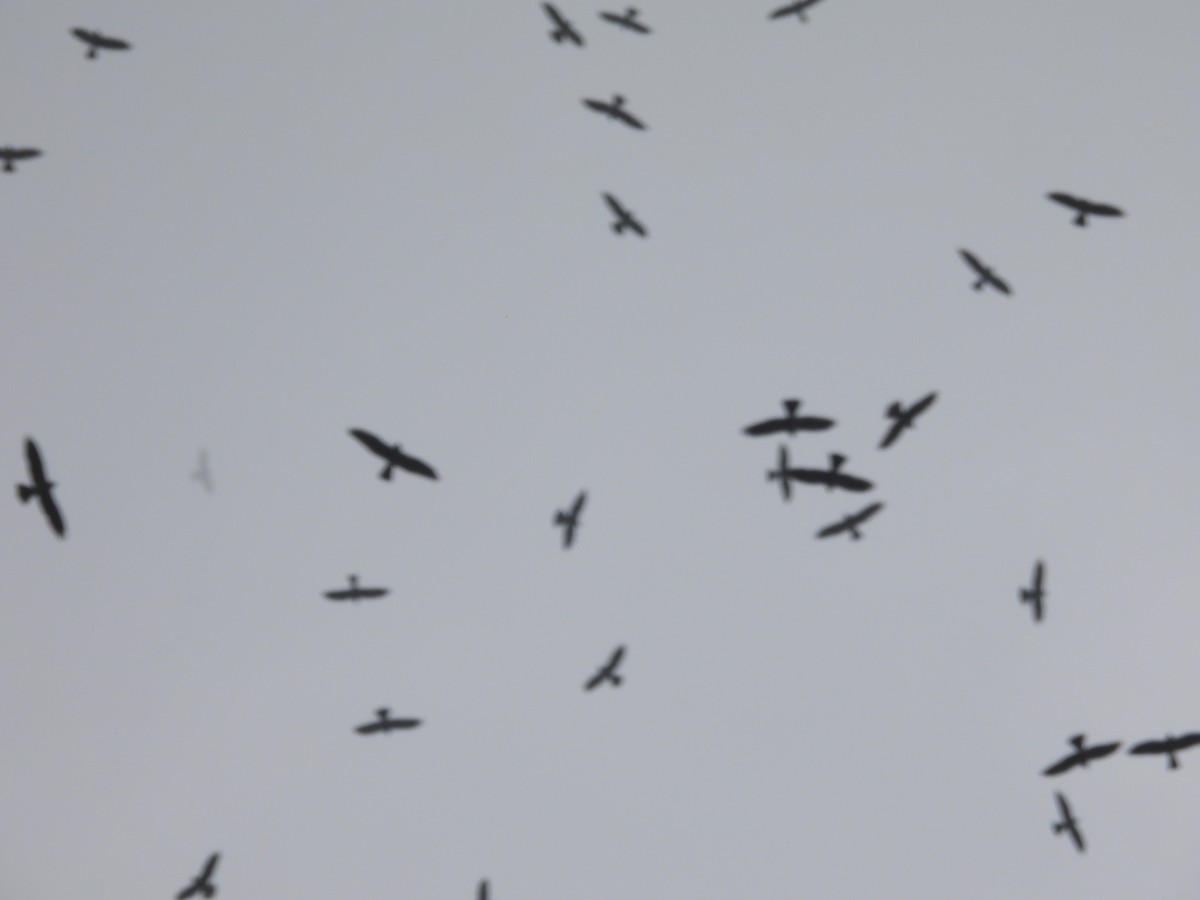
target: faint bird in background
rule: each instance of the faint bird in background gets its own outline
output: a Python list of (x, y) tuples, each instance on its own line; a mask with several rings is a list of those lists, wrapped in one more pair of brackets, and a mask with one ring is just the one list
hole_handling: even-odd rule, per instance
[(619, 687), (624, 679), (615, 671), (625, 655), (625, 648), (622, 644), (615, 649), (609, 659), (584, 685), (584, 691), (591, 691), (607, 681), (614, 687)]
[(196, 470), (192, 473), (191, 478), (199, 482), (204, 488), (206, 492), (211, 493), (214, 491), (209, 465), (207, 451), (201, 449), (199, 456)]
[(623, 14), (603, 11), (598, 14), (601, 18), (623, 29), (644, 35), (651, 33), (651, 29), (638, 19), (639, 11), (634, 7), (627, 7)]
[(1030, 587), (1020, 589), (1020, 603), (1030, 603), (1034, 621), (1039, 622), (1043, 619), (1044, 601), (1046, 594), (1044, 587), (1045, 568), (1042, 560), (1037, 560), (1031, 577), (1032, 581)]
[(587, 497), (586, 491), (581, 491), (568, 511), (558, 510), (555, 514), (554, 525), (563, 527), (563, 548), (566, 549), (572, 546), (576, 529), (580, 526), (579, 517)]
[(632, 128), (645, 131), (646, 127), (642, 121), (627, 111), (625, 107), (625, 98), (619, 94), (615, 94), (610, 102), (586, 98), (582, 101), (585, 106), (608, 117), (621, 122)]
[(798, 0), (798, 1), (778, 8), (771, 12), (768, 17), (770, 19), (781, 19), (791, 14), (795, 14), (800, 22), (808, 22), (805, 14), (808, 8), (820, 1), (818, 0)]

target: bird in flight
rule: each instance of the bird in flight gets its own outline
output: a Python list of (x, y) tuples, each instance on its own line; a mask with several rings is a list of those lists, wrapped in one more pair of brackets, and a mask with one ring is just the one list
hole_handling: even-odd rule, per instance
[(558, 43), (568, 40), (581, 47), (584, 45), (584, 39), (574, 27), (572, 23), (568, 20), (550, 3), (542, 3), (542, 7), (546, 14), (556, 26), (554, 31), (550, 32), (550, 37)]
[(744, 428), (744, 433), (751, 436), (761, 436), (784, 432), (790, 435), (802, 431), (820, 431), (829, 429), (836, 423), (831, 419), (815, 416), (797, 416), (801, 403), (800, 399), (784, 399), (782, 403), (786, 414), (781, 417), (769, 418)]
[(651, 34), (651, 29), (638, 19), (639, 11), (634, 7), (628, 7), (623, 14), (603, 11), (598, 14), (601, 18), (623, 29), (642, 34)]
[(60, 538), (65, 538), (65, 523), (52, 493), (55, 483), (47, 478), (39, 449), (33, 439), (26, 437), (25, 444), (27, 466), (32, 483), (28, 485), (17, 484), (17, 495), (21, 503), (27, 503), (36, 496), (51, 528)]
[(602, 194), (606, 203), (617, 218), (610, 226), (615, 234), (620, 235), (627, 229), (631, 230), (643, 238), (648, 236), (647, 228), (625, 207), (620, 202), (615, 196), (606, 192)]
[(1043, 615), (1043, 603), (1046, 593), (1043, 586), (1045, 569), (1042, 561), (1038, 560), (1035, 565), (1032, 576), (1032, 582), (1030, 588), (1020, 588), (1020, 603), (1030, 603), (1035, 622), (1041, 622)]
[(616, 673), (616, 669), (620, 663), (625, 653), (625, 648), (622, 644), (615, 649), (606, 663), (584, 684), (584, 690), (591, 691), (605, 682), (610, 682), (614, 687), (618, 687), (622, 682), (622, 676)]
[(817, 534), (817, 538), (827, 538), (847, 531), (853, 540), (861, 539), (861, 534), (858, 527), (877, 513), (884, 507), (882, 503), (876, 502), (853, 514), (847, 516), (840, 521), (821, 529)]
[(790, 501), (792, 495), (790, 481), (797, 478), (797, 473), (802, 470), (790, 466), (789, 457), (786, 445), (780, 444), (777, 469), (767, 471), (766, 476), (768, 481), (776, 480), (780, 482), (781, 493), (785, 501)]
[(15, 168), (14, 163), (18, 161), (36, 158), (42, 156), (42, 151), (34, 148), (16, 148), (9, 146), (0, 147), (0, 158), (3, 162), (3, 172), (14, 172)]
[(1121, 746), (1119, 741), (1110, 743), (1085, 746), (1085, 734), (1077, 734), (1070, 738), (1069, 742), (1075, 747), (1075, 751), (1067, 755), (1048, 767), (1041, 773), (1045, 776), (1054, 776), (1065, 772), (1077, 766), (1086, 767), (1089, 761), (1105, 757), (1115, 752)]
[(575, 532), (579, 525), (579, 517), (587, 496), (586, 491), (580, 491), (569, 511), (558, 510), (555, 514), (554, 525), (564, 527), (563, 538), (563, 549), (572, 547)]
[(974, 290), (979, 291), (986, 285), (990, 285), (1007, 296), (1012, 293), (1010, 287), (1006, 282), (995, 275), (994, 271), (979, 260), (974, 254), (964, 249), (959, 249), (959, 254), (963, 259), (977, 275), (977, 279), (973, 285)]
[(112, 50), (127, 50), (131, 48), (130, 44), (123, 40), (106, 36), (98, 32), (80, 28), (75, 28), (70, 31), (76, 38), (88, 45), (87, 59), (96, 59), (99, 50), (103, 49)]
[(201, 872), (194, 878), (190, 884), (177, 894), (177, 900), (184, 900), (199, 895), (210, 898), (216, 894), (217, 889), (211, 880), (220, 857), (219, 853), (215, 852), (208, 857)]
[(418, 727), (421, 723), (421, 719), (395, 719), (389, 718), (389, 707), (376, 709), (377, 720), (358, 726), (354, 729), (358, 734), (368, 735), (402, 729), (410, 729)]
[(349, 587), (344, 589), (338, 589), (325, 592), (324, 597), (331, 601), (355, 601), (367, 599), (374, 599), (382, 597), (390, 592), (385, 588), (364, 588), (359, 586), (356, 574), (348, 576)]
[(796, 480), (804, 483), (825, 485), (827, 491), (837, 488), (855, 492), (861, 492), (869, 490), (874, 486), (871, 482), (856, 476), (850, 475), (842, 472), (841, 467), (847, 458), (841, 454), (830, 453), (830, 465), (828, 469), (812, 469), (798, 468), (790, 470), (790, 476)]
[(1112, 205), (1099, 203), (1076, 197), (1066, 193), (1056, 192), (1047, 194), (1048, 199), (1070, 208), (1077, 214), (1073, 221), (1075, 225), (1082, 227), (1087, 226), (1087, 215), (1093, 215), (1107, 217), (1119, 217), (1124, 215), (1122, 210)]
[(610, 102), (587, 98), (582, 101), (585, 106), (597, 112), (619, 121), (634, 129), (645, 131), (646, 127), (643, 122), (628, 112), (625, 108), (625, 98), (619, 94), (615, 94)]
[(196, 470), (192, 473), (191, 478), (201, 483), (207, 492), (211, 493), (214, 490), (209, 469), (207, 451), (201, 450), (199, 456), (198, 462)]
[(880, 444), (878, 449), (885, 449), (896, 441), (905, 429), (915, 427), (915, 420), (933, 404), (937, 396), (936, 392), (932, 392), (906, 409), (902, 407), (899, 401), (892, 403), (885, 412), (885, 417), (894, 420)]
[(421, 460), (403, 453), (399, 445), (389, 445), (373, 434), (361, 429), (350, 429), (349, 433), (359, 441), (373, 453), (385, 460), (386, 465), (379, 476), (382, 480), (390, 480), (393, 468), (398, 467), (418, 475), (437, 480), (437, 475), (434, 469)]
[(1056, 792), (1055, 795), (1061, 818), (1059, 822), (1053, 823), (1053, 831), (1056, 835), (1064, 832), (1068, 832), (1077, 849), (1081, 854), (1085, 849), (1084, 840), (1078, 828), (1078, 821), (1074, 818), (1067, 800), (1061, 793)]
[(1163, 754), (1167, 755), (1168, 769), (1177, 769), (1179, 765), (1176, 755), (1179, 751), (1187, 749), (1200, 743), (1200, 733), (1195, 732), (1177, 736), (1167, 736), (1161, 740), (1151, 740), (1140, 743), (1130, 748), (1128, 753), (1138, 755)]
[(800, 22), (808, 22), (805, 13), (807, 8), (820, 1), (818, 0), (798, 0), (798, 2), (794, 2), (778, 8), (773, 11), (769, 14), (769, 19), (781, 19), (791, 14), (795, 14)]
[(477, 893), (477, 900), (489, 900), (489, 890), (488, 881), (486, 880), (481, 881)]

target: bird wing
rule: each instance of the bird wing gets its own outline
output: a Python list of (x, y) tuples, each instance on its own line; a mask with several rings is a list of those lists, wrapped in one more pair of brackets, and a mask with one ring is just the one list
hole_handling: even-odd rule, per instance
[(49, 489), (42, 491), (39, 495), (40, 503), (50, 525), (56, 534), (60, 537), (65, 537), (65, 523), (57, 504), (52, 495)]
[(879, 449), (885, 449), (894, 443), (904, 429), (905, 425), (902, 419), (893, 422), (879, 445)]
[(1040, 560), (1036, 562), (1034, 572), (1034, 587), (1035, 591), (1040, 593), (1042, 591), (1044, 572), (1044, 567), (1043, 562)]
[(1193, 732), (1177, 737), (1174, 742), (1177, 749), (1183, 749), (1188, 748), (1200, 743), (1200, 733)]
[(1123, 211), (1113, 205), (1100, 203), (1094, 203), (1088, 202), (1088, 212), (1098, 215), (1105, 216), (1123, 216)]
[(874, 484), (866, 479), (841, 473), (837, 473), (832, 476), (833, 483), (847, 490), (859, 492), (870, 490)]
[(639, 130), (645, 130), (646, 127), (642, 121), (636, 117), (622, 109), (616, 109), (613, 114), (630, 126)]
[(611, 672), (613, 670), (618, 666), (625, 653), (625, 647), (621, 644), (613, 653), (606, 667), (607, 670)]
[(857, 525), (864, 522), (876, 514), (884, 505), (877, 502), (868, 506), (852, 517), (853, 524)]
[(1096, 745), (1089, 749), (1090, 758), (1097, 759), (1109, 756), (1118, 750), (1122, 743), (1118, 741), (1106, 744)]
[(373, 453), (386, 459), (390, 459), (392, 455), (393, 451), (391, 447), (375, 435), (365, 430), (355, 428), (349, 430), (349, 433), (359, 441)]
[(628, 212), (614, 195), (604, 192), (602, 195), (606, 203), (610, 208), (614, 214), (623, 219), (628, 216)]
[(802, 0), (799, 2), (793, 3), (777, 9), (770, 13), (768, 19), (774, 19), (782, 18), (790, 14), (798, 12), (804, 8), (805, 2)]
[(43, 464), (39, 449), (34, 441), (30, 438), (26, 438), (25, 448), (27, 463), (30, 474), (35, 486), (39, 488), (45, 484), (46, 480)]
[(1055, 795), (1056, 801), (1061, 815), (1065, 822), (1071, 822), (1071, 814), (1067, 800), (1061, 793), (1056, 792)]
[(215, 852), (208, 858), (199, 878), (206, 881), (211, 878), (220, 858), (220, 854)]
[(581, 102), (586, 106), (598, 112), (605, 113), (610, 111), (609, 105), (603, 101), (586, 98)]
[(322, 595), (327, 599), (335, 601), (349, 599), (353, 596), (353, 592), (348, 589), (339, 589), (326, 592)]
[(1137, 755), (1149, 754), (1166, 752), (1168, 749), (1166, 741), (1155, 739), (1141, 742), (1131, 747), (1128, 752)]
[(640, 237), (647, 237), (648, 233), (644, 225), (631, 214), (627, 221), (628, 226), (632, 228)]
[(395, 460), (397, 465), (415, 474), (419, 474), (437, 481), (438, 477), (434, 469), (421, 460), (403, 453), (398, 453)]
[(1068, 823), (1068, 830), (1079, 852), (1085, 852), (1085, 845), (1084, 840), (1080, 832), (1074, 819), (1070, 819)]
[(832, 420), (824, 417), (808, 416), (802, 416), (795, 420), (795, 427), (799, 430), (808, 430), (815, 431), (826, 430), (832, 427), (836, 423)]
[(1080, 211), (1085, 207), (1082, 201), (1069, 194), (1061, 192), (1053, 192), (1047, 194), (1047, 198), (1062, 205), (1066, 206), (1077, 211)]
[(104, 48), (116, 50), (122, 50), (129, 49), (131, 45), (125, 40), (97, 35), (98, 40), (97, 43)]
[(570, 28), (569, 24), (552, 4), (543, 2), (542, 6), (545, 12), (557, 26), (569, 30)]
[(99, 34), (82, 28), (73, 28), (70, 33), (78, 39), (89, 44), (94, 44), (98, 42)]
[(586, 503), (587, 495), (586, 491), (581, 491), (577, 497), (571, 509), (572, 518), (578, 516)]
[(784, 428), (785, 420), (777, 418), (772, 418), (750, 425), (743, 429), (745, 434), (755, 436), (760, 436), (774, 433)]
[(854, 524), (850, 518), (847, 518), (821, 529), (817, 534), (817, 538), (827, 538), (838, 534), (846, 530)]
[(1080, 763), (1079, 756), (1077, 753), (1072, 753), (1042, 771), (1043, 776), (1051, 776), (1060, 774), (1067, 771)]
[(584, 690), (589, 691), (594, 689), (602, 683), (605, 678), (605, 671), (602, 669), (585, 682)]
[(931, 392), (911, 407), (908, 412), (908, 418), (911, 420), (925, 411), (934, 403), (937, 397), (937, 392)]
[(967, 264), (978, 273), (983, 275), (987, 272), (986, 268), (980, 260), (972, 253), (964, 249), (958, 251)]
[(1012, 293), (1010, 286), (1006, 281), (995, 275), (989, 273), (988, 278), (991, 283), (1001, 292), (1006, 295), (1011, 295)]

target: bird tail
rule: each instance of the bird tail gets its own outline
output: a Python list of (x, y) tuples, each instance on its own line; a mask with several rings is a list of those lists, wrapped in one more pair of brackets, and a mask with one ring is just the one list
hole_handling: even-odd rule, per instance
[(1081, 227), (1086, 227), (1086, 217), (1087, 213), (1084, 211), (1080, 211), (1074, 220), (1074, 224)]
[(1060, 834), (1065, 831), (1067, 826), (1062, 823), (1054, 823), (1052, 827), (1053, 827), (1053, 834)]
[(213, 885), (208, 885), (203, 889), (203, 893), (206, 898), (212, 898), (216, 893), (216, 889)]
[(568, 523), (568, 518), (566, 514), (561, 511), (556, 511), (555, 516), (555, 525), (564, 525)]
[(34, 487), (25, 485), (17, 485), (17, 495), (21, 503), (26, 503), (35, 495), (36, 491)]
[(393, 464), (389, 462), (382, 471), (379, 476), (382, 480), (389, 481), (391, 480), (392, 474)]

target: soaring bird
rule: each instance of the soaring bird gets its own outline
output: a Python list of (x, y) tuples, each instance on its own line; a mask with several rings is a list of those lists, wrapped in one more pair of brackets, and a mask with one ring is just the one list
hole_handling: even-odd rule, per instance
[(376, 455), (385, 460), (386, 465), (378, 477), (384, 480), (390, 480), (393, 468), (398, 467), (415, 474), (436, 480), (438, 476), (433, 468), (420, 459), (403, 453), (399, 445), (389, 445), (373, 434), (361, 429), (350, 429), (349, 433)]
[(1110, 743), (1085, 746), (1085, 734), (1077, 734), (1070, 738), (1069, 742), (1075, 747), (1075, 751), (1065, 756), (1045, 769), (1042, 774), (1046, 776), (1053, 776), (1061, 774), (1075, 767), (1086, 767), (1090, 761), (1108, 756), (1115, 752), (1121, 746), (1119, 741)]
[(933, 404), (937, 396), (936, 392), (932, 392), (906, 409), (898, 401), (891, 404), (885, 412), (885, 417), (893, 419), (893, 422), (879, 445), (879, 449), (885, 449), (896, 441), (905, 429), (915, 427), (915, 420)]
[(126, 50), (131, 49), (131, 45), (126, 41), (104, 35), (99, 32), (80, 28), (73, 28), (70, 33), (88, 46), (87, 59), (96, 59), (99, 50), (103, 49), (110, 50)]
[(959, 249), (959, 254), (975, 273), (978, 278), (973, 285), (974, 290), (979, 291), (986, 285), (990, 285), (1007, 296), (1012, 293), (1008, 283), (996, 276), (992, 269), (987, 266), (968, 250)]
[(38, 446), (32, 439), (27, 437), (25, 441), (25, 449), (28, 469), (32, 484), (28, 485), (17, 484), (17, 495), (21, 503), (27, 503), (36, 496), (51, 528), (60, 538), (64, 538), (66, 529), (64, 520), (52, 493), (56, 483), (48, 479)]
[(621, 686), (623, 677), (615, 672), (625, 653), (625, 648), (622, 644), (615, 649), (608, 660), (584, 685), (584, 690), (590, 691), (607, 681), (615, 687)]
[(1110, 204), (1098, 203), (1061, 192), (1054, 192), (1047, 195), (1048, 199), (1074, 210), (1076, 215), (1073, 221), (1075, 225), (1082, 227), (1087, 226), (1087, 215), (1093, 215), (1107, 217), (1119, 217), (1124, 215), (1122, 210)]
[(574, 539), (574, 534), (580, 523), (579, 518), (582, 509), (586, 501), (587, 495), (586, 491), (581, 491), (577, 496), (572, 506), (567, 511), (559, 510), (555, 513), (554, 525), (563, 527), (563, 549), (571, 547)]
[(201, 872), (194, 878), (190, 884), (177, 894), (177, 900), (184, 900), (199, 895), (210, 898), (216, 894), (217, 889), (211, 880), (220, 857), (219, 852), (215, 852), (208, 857)]

